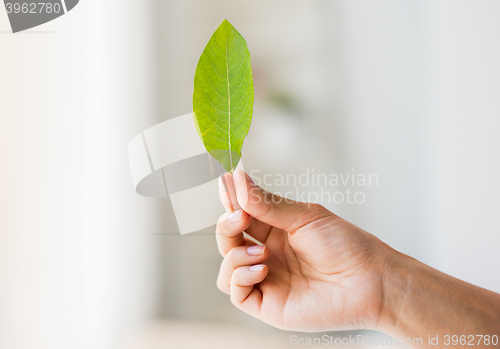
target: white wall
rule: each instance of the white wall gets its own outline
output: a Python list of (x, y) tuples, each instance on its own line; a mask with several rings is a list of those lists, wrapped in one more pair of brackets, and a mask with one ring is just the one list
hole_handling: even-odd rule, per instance
[(500, 255), (497, 250), (500, 243), (500, 228), (497, 221), (500, 209), (500, 78), (500, 2), (483, 0), (479, 1), (447, 1), (431, 5), (434, 16), (431, 22), (437, 35), (433, 37), (435, 49), (434, 76), (435, 93), (433, 102), (431, 155), (434, 183), (430, 197), (432, 232), (437, 248), (435, 252), (438, 256), (437, 266), (442, 270), (472, 283), (500, 292)]
[(153, 50), (154, 29), (149, 20), (153, 11), (153, 2), (95, 1), (85, 0), (68, 14), (28, 33), (6, 34), (9, 27), (4, 10), (0, 10), (0, 77), (0, 160), (0, 348), (114, 348), (124, 334), (140, 325), (144, 319), (154, 315), (158, 301), (156, 283), (157, 277), (156, 248), (149, 234), (159, 229), (156, 218), (161, 214), (155, 199), (141, 198), (135, 194), (130, 176), (127, 155), (127, 143), (134, 135), (157, 122)]
[(419, 1), (341, 1), (335, 17), (339, 20), (337, 35), (338, 35), (340, 113), (342, 132), (344, 170), (349, 171), (354, 170), (361, 173), (378, 175), (380, 185), (361, 188), (366, 194), (366, 202), (362, 205), (349, 205), (344, 216), (398, 249), (419, 258), (425, 257), (426, 235), (422, 218), (425, 201), (423, 187), (423, 176), (425, 165), (425, 139), (424, 131), (429, 121), (426, 108), (429, 101), (427, 89), (426, 63), (424, 59), (426, 52), (426, 24), (424, 20), (424, 4)]
[(340, 33), (342, 116), (344, 127), (345, 164), (380, 174), (380, 187), (368, 189), (366, 206), (351, 207), (345, 216), (398, 249), (459, 278), (500, 292), (500, 256), (497, 247), (500, 243), (499, 228), (496, 221), (500, 207), (500, 139), (497, 135), (500, 131), (500, 4), (494, 1), (407, 1), (385, 0), (381, 1), (340, 1)]

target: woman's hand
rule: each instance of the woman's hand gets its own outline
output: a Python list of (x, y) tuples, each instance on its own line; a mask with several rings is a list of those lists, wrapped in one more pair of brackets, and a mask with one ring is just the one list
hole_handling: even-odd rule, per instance
[[(410, 338), (412, 348), (435, 348), (453, 344), (453, 338), (461, 338), (456, 348), (466, 348), (473, 342), (476, 348), (489, 348), (498, 345), (500, 329), (500, 295), (454, 278), (394, 250), (370, 234), (333, 214), (321, 206), (288, 200), (262, 190), (244, 172), (237, 170), (233, 176), (226, 174), (221, 184), (221, 200), (229, 212), (222, 216), (217, 225), (217, 242), (221, 253), (224, 257), (217, 282), (220, 289), (229, 294), (234, 305), (253, 316), (271, 325), (282, 329), (309, 332), (354, 329), (378, 329), (398, 338)], [(435, 338), (432, 344), (428, 338)]]
[[(291, 201), (265, 191), (253, 183), (250, 177), (240, 170), (236, 170), (233, 176), (229, 173), (220, 179), (220, 198), (228, 212), (221, 217), (217, 225), (217, 241), (220, 252), (224, 256), (217, 283), (220, 290), (230, 295), (234, 305), (251, 315), (277, 328), (309, 332), (366, 328), (377, 328), (384, 306), (383, 273), (386, 260), (381, 255), (390, 248), (375, 237), (332, 213), (320, 205)], [(243, 235), (244, 231), (260, 244)]]

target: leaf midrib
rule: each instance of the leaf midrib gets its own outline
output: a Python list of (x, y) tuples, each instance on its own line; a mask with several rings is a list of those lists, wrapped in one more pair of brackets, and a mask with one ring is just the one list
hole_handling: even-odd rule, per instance
[(232, 170), (233, 168), (232, 154), (231, 139), (231, 97), (230, 90), (229, 69), (228, 44), (228, 27), (226, 23), (226, 52), (225, 56), (226, 60), (227, 84), (228, 90), (228, 140), (229, 150), (230, 166)]

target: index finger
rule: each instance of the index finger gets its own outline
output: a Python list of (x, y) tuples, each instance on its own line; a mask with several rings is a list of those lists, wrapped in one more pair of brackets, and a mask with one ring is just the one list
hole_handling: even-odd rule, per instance
[(226, 173), (219, 177), (219, 195), (222, 203), (226, 210), (226, 213), (220, 217), (217, 223), (216, 234), (217, 245), (222, 256), (225, 256), (232, 248), (245, 245), (246, 241), (243, 232), (250, 225), (251, 219), (248, 214), (242, 211), (237, 201), (232, 174)]
[(228, 213), (232, 213), (237, 210), (241, 209), (238, 203), (236, 196), (236, 192), (234, 184), (233, 177), (231, 173), (225, 173), (220, 176), (219, 181), (219, 193), (220, 199), (223, 205)]
[[(253, 218), (245, 211), (241, 207), (237, 195), (236, 185), (233, 174), (229, 173), (225, 173), (219, 177), (219, 193), (220, 199), (227, 212), (225, 215), (221, 216), (217, 225), (217, 239), (220, 250), (224, 250), (245, 244), (243, 230), (252, 238), (261, 243), (265, 243), (271, 229), (271, 226)], [(242, 220), (246, 223), (242, 226), (236, 226), (223, 221), (233, 218), (233, 220), (238, 218), (240, 214)], [(240, 180), (239, 187), (247, 185)], [(240, 231), (233, 230), (240, 228)]]

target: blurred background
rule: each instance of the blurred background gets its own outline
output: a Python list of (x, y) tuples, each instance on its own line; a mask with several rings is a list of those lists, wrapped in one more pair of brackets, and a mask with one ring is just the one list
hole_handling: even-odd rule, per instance
[(275, 330), (250, 318), (233, 307), (228, 297), (217, 290), (215, 282), (221, 260), (212, 234), (180, 236), (169, 200), (137, 196), (133, 188), (127, 157), (127, 144), (136, 134), (164, 120), (191, 112), (193, 77), (198, 59), (211, 34), (226, 17), (246, 39), (252, 56), (256, 94), (253, 124), (242, 151), (246, 171), (259, 170), (260, 175), (282, 173), (300, 174), (312, 169), (319, 173), (361, 173), (378, 175), (378, 185), (362, 188), (367, 200), (362, 204), (328, 203), (327, 207), (401, 251), (454, 276), (500, 293), (500, 235), (496, 221), (500, 207), (500, 1), (296, 0), (179, 0), (107, 1), (84, 0), (66, 16), (28, 31), (12, 35), (5, 10), (0, 10), (0, 348), (94, 348), (242, 348), (251, 347), (288, 348), (290, 333)]

